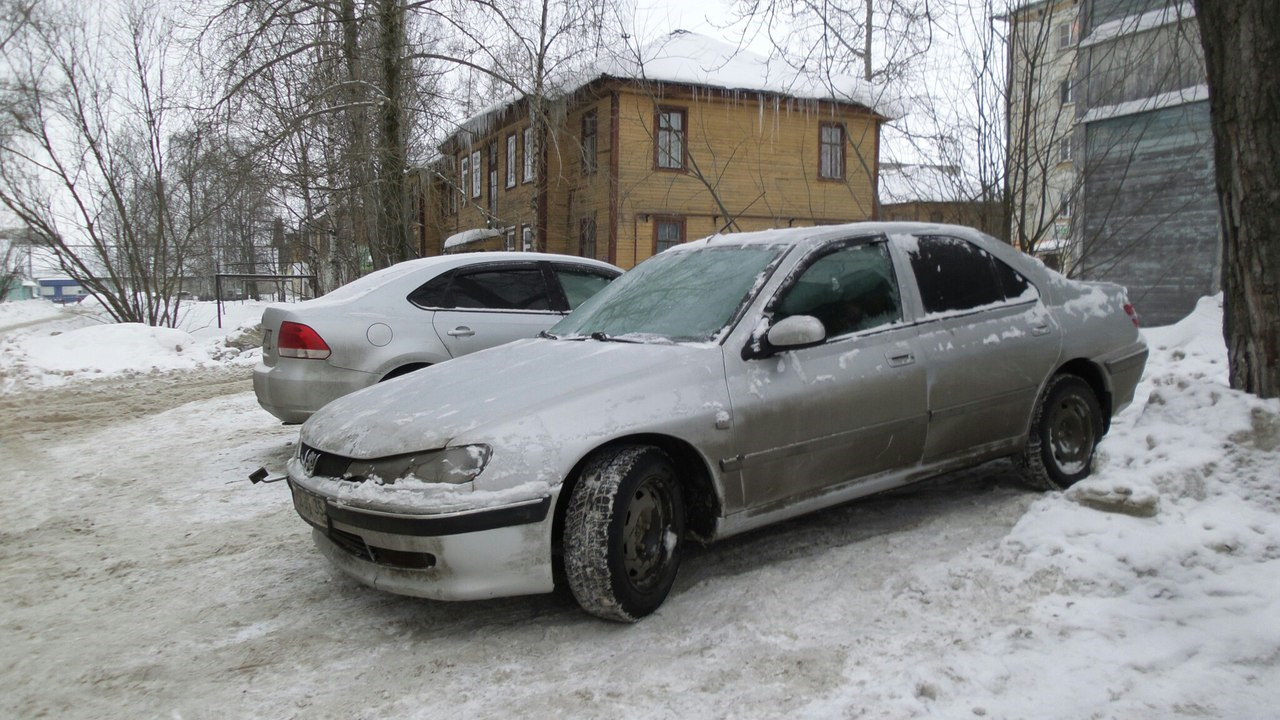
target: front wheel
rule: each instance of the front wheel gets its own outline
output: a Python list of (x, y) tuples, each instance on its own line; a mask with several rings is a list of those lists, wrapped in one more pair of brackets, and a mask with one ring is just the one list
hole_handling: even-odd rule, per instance
[(1099, 402), (1091, 386), (1078, 376), (1065, 374), (1053, 377), (1044, 391), (1034, 413), (1029, 439), (1020, 463), (1028, 480), (1037, 486), (1047, 489), (1063, 489), (1087, 477), (1091, 473), (1096, 447), (1103, 435), (1103, 420)]
[(672, 587), (681, 558), (685, 523), (683, 496), (673, 463), (664, 451), (651, 446), (628, 446), (602, 451), (588, 461), (571, 496), (564, 529), (565, 567), (568, 583), (578, 603), (589, 613), (612, 620), (632, 623), (659, 608)]

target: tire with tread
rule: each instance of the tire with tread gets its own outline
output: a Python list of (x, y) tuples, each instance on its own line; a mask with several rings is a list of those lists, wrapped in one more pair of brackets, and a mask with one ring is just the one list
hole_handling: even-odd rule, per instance
[(1059, 374), (1049, 380), (1034, 410), (1028, 442), (1019, 460), (1019, 465), (1026, 480), (1035, 487), (1048, 490), (1061, 490), (1087, 477), (1092, 470), (1096, 447), (1104, 432), (1101, 406), (1093, 389), (1085, 380), (1073, 374)]
[(673, 462), (663, 450), (650, 446), (624, 446), (603, 450), (588, 460), (569, 500), (564, 529), (564, 567), (570, 589), (583, 610), (602, 618), (631, 623), (655, 611), (662, 603), (673, 585), (682, 554), (685, 517), (682, 491)]

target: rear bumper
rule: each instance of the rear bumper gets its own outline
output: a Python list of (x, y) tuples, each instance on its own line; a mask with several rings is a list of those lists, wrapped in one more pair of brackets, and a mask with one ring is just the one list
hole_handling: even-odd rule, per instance
[(370, 373), (335, 367), (321, 360), (288, 359), (280, 358), (273, 367), (259, 361), (253, 371), (253, 385), (259, 404), (271, 414), (287, 423), (301, 423), (322, 406), (337, 398), (376, 383), (379, 377)]
[(1118, 413), (1132, 402), (1137, 385), (1140, 380), (1145, 367), (1149, 352), (1145, 342), (1140, 341), (1113, 354), (1102, 362), (1111, 379), (1112, 403), (1112, 415)]

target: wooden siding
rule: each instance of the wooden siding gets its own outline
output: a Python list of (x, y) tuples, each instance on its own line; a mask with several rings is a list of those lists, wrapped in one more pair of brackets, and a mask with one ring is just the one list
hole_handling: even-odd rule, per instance
[[(708, 186), (712, 187), (741, 230), (846, 222), (875, 218), (875, 183), (878, 160), (880, 118), (859, 107), (727, 91), (664, 88), (659, 97), (635, 83), (612, 81), (593, 86), (573, 97), (556, 121), (547, 149), (547, 238), (540, 250), (578, 255), (583, 219), (595, 219), (595, 257), (629, 268), (653, 254), (654, 218), (664, 216), (684, 219), (687, 240), (721, 231), (727, 219)], [(506, 123), (467, 144), (445, 146), (453, 153), (435, 174), (434, 199), (423, 204), (429, 216), (424, 222), (420, 247), (430, 255), (452, 233), (475, 228), (514, 228), (518, 239), (522, 225), (535, 226), (534, 183), (519, 180), (514, 188), (505, 187), (506, 134), (517, 133), (518, 165), (523, 166), (525, 118), (509, 116)], [(658, 105), (686, 110), (686, 171), (674, 171), (656, 168), (653, 136)], [(843, 122), (846, 135), (843, 181), (818, 178), (819, 124)], [(461, 160), (474, 150), (480, 151), (482, 191), (479, 198), (457, 192)], [(596, 112), (596, 171), (583, 173), (581, 142), (582, 117), (589, 112)], [(489, 142), (498, 143), (498, 187), (496, 203), (489, 201)], [(493, 240), (455, 250), (490, 249)], [(449, 211), (448, 192), (457, 193), (457, 210)]]

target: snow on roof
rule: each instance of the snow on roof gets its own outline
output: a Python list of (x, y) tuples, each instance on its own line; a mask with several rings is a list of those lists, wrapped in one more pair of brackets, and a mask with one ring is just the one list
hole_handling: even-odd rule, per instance
[(1092, 107), (1083, 116), (1082, 121), (1087, 123), (1110, 119), (1127, 115), (1132, 115), (1191, 103), (1207, 101), (1209, 97), (1208, 86), (1203, 84), (1188, 88), (1183, 88), (1153, 96), (1112, 105)]
[[(822, 100), (859, 105), (887, 118), (902, 114), (896, 103), (885, 97), (884, 90), (858, 77), (847, 75), (824, 76), (791, 68), (785, 61), (765, 57), (742, 48), (701, 34), (683, 30), (676, 30), (641, 47), (632, 55), (607, 58), (583, 72), (574, 75), (549, 94), (562, 97), (570, 95), (597, 80), (607, 78), (689, 85), (728, 91), (771, 94), (807, 100)], [(512, 95), (497, 101), (463, 122), (455, 136), (464, 132), (487, 135), (497, 115), (525, 97)]]
[(1125, 16), (1100, 24), (1092, 29), (1088, 36), (1082, 39), (1080, 43), (1081, 48), (1108, 41), (1124, 35), (1129, 35), (1153, 29), (1177, 22), (1195, 18), (1194, 6), (1189, 1), (1175, 5), (1171, 4), (1136, 16)]
[(889, 204), (919, 202), (947, 202), (968, 201), (980, 195), (955, 165), (884, 163), (880, 166), (879, 193), (881, 204)]
[(491, 238), (502, 236), (502, 231), (495, 229), (489, 229), (481, 228), (463, 231), (450, 236), (444, 240), (444, 248), (449, 249)]

